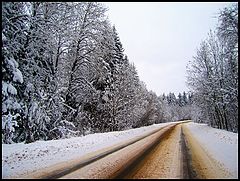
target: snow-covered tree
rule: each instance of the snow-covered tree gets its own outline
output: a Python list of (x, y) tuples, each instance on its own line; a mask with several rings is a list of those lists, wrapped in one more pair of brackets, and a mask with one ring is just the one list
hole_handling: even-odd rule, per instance
[(210, 32), (208, 38), (202, 42), (193, 61), (189, 64), (188, 71), (188, 84), (194, 93), (194, 103), (198, 106), (201, 113), (200, 119), (204, 122), (206, 122), (215, 127), (236, 132), (238, 131), (238, 106), (237, 102), (238, 90), (237, 86), (238, 84), (238, 75), (237, 71), (238, 63), (238, 51), (237, 53), (238, 44), (237, 40), (238, 36), (238, 26), (237, 28), (238, 20), (238, 9), (236, 5), (233, 5), (220, 12), (219, 20), (220, 24), (216, 32)]
[[(160, 122), (163, 120), (162, 106), (154, 92), (149, 92), (143, 82), (140, 81), (135, 67), (126, 56), (119, 36), (115, 27), (111, 25), (105, 14), (107, 9), (103, 4), (94, 2), (2, 2), (2, 72), (3, 76), (2, 83), (2, 138), (3, 143), (22, 142), (29, 143), (38, 140), (56, 139), (87, 134), (93, 132), (100, 132), (122, 130)], [(176, 98), (171, 98), (176, 104)]]
[(24, 30), (26, 26), (24, 22), (26, 18), (24, 10), (24, 3), (8, 2), (2, 2), (2, 141), (5, 143), (12, 143), (15, 138), (17, 133), (16, 129), (21, 123), (22, 115), (20, 115), (22, 111), (21, 104), (21, 98), (19, 94), (19, 85), (23, 83), (23, 76), (21, 71), (19, 68), (19, 59), (18, 54), (20, 50), (25, 37), (24, 34)]

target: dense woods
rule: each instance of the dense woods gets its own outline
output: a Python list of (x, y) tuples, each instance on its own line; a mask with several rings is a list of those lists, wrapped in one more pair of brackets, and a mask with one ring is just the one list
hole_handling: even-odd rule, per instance
[(159, 121), (160, 112), (156, 94), (148, 91), (144, 83), (140, 81), (135, 66), (128, 60), (115, 27), (111, 25), (105, 14), (107, 9), (102, 3), (86, 2), (13, 2), (2, 2), (2, 76), (2, 143), (24, 142), (29, 143), (39, 139), (44, 140), (55, 139), (88, 134), (94, 132), (101, 132), (122, 130), (152, 124)]
[(238, 55), (237, 48), (238, 30), (237, 25), (238, 13), (237, 6), (222, 10), (219, 18), (221, 23), (216, 33), (211, 33), (208, 40), (202, 43), (193, 62), (190, 64), (188, 81), (193, 91), (189, 93), (180, 93), (176, 96), (172, 93), (158, 97), (154, 92), (148, 91), (145, 84), (139, 78), (135, 66), (130, 61), (125, 53), (116, 28), (112, 26), (105, 14), (107, 9), (102, 3), (88, 2), (2, 2), (2, 142), (10, 144), (20, 142), (30, 143), (39, 140), (49, 140), (83, 135), (91, 133), (124, 130), (158, 123), (190, 118), (207, 122), (214, 126), (233, 131), (237, 131), (238, 107), (237, 97), (238, 93)]
[(210, 31), (209, 35), (206, 40), (203, 41), (198, 49), (194, 59), (188, 64), (188, 79), (187, 81), (194, 94), (194, 107), (195, 113), (193, 119), (200, 122), (204, 122), (214, 127), (231, 131), (238, 132), (238, 5), (236, 4), (222, 10), (219, 14), (219, 24), (215, 31)]

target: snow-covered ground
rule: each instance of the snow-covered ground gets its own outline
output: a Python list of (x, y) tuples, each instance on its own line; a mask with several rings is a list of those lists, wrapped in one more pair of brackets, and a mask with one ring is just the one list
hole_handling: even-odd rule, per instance
[[(172, 123), (163, 123), (161, 124), (156, 124), (149, 126), (123, 131), (91, 134), (85, 136), (66, 139), (46, 141), (38, 141), (28, 144), (21, 143), (8, 145), (9, 144), (2, 144), (2, 178), (6, 178), (19, 176), (23, 174), (30, 173), (39, 169), (47, 167), (51, 165), (75, 158), (100, 149), (114, 145), (151, 131), (157, 128), (159, 128)], [(188, 123), (187, 126), (194, 136), (209, 153), (217, 160), (218, 160), (233, 173), (237, 175), (238, 163), (237, 161), (238, 157), (238, 134), (212, 128), (204, 124)]]
[(79, 137), (75, 137), (67, 139), (44, 141), (37, 141), (33, 143), (27, 144), (22, 143), (12, 144), (2, 144), (2, 178), (6, 178), (19, 176), (23, 174), (29, 173), (48, 166), (68, 160), (78, 157), (105, 147), (111, 146), (151, 131), (157, 128), (165, 126), (172, 123), (163, 123), (161, 124), (156, 124), (149, 126), (123, 131), (110, 132), (106, 133), (102, 133), (90, 134), (85, 136)]
[(201, 145), (211, 156), (213, 158), (218, 161), (226, 168), (237, 178), (238, 174), (238, 134), (210, 127), (205, 124), (200, 124), (191, 122), (191, 123), (186, 124), (190, 131), (193, 135), (198, 141)]

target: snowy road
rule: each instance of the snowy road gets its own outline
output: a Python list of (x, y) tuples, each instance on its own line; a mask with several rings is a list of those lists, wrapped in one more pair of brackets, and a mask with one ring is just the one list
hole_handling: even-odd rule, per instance
[[(106, 149), (103, 149), (90, 154), (77, 160), (73, 160), (69, 162), (61, 163), (33, 173), (23, 176), (23, 178), (84, 178), (113, 178), (119, 175), (124, 169), (127, 165), (131, 165), (136, 159), (140, 158), (145, 151), (151, 148), (157, 141), (161, 139), (172, 130), (177, 123), (174, 123), (161, 128), (153, 131), (149, 134), (138, 137), (113, 146)], [(103, 159), (100, 155), (104, 155)], [(112, 153), (110, 154), (104, 154), (106, 153)], [(89, 164), (83, 164), (87, 162)], [(96, 158), (94, 160), (91, 158)]]
[(181, 125), (176, 125), (174, 129), (163, 137), (153, 149), (141, 159), (137, 162), (135, 164), (132, 168), (127, 170), (126, 174), (125, 174), (119, 177), (135, 179), (144, 178), (184, 178), (184, 176), (188, 175), (187, 170), (183, 169), (183, 163), (187, 161), (183, 159), (182, 155), (183, 153), (182, 148), (181, 131)]
[(203, 148), (197, 140), (190, 131), (186, 125), (190, 123), (184, 123), (182, 124), (176, 125), (174, 129), (163, 137), (159, 142), (150, 152), (140, 159), (129, 169), (127, 169), (127, 172), (117, 177), (120, 178), (129, 178), (133, 179), (146, 178), (151, 178), (155, 179), (160, 178), (170, 178), (193, 179), (216, 178), (236, 178), (237, 176), (232, 173), (222, 165), (222, 164), (209, 154), (207, 150)]
[[(150, 129), (143, 128), (149, 131), (138, 134), (116, 144), (113, 144), (107, 147), (103, 147), (80, 157), (45, 167), (33, 172), (30, 171), (26, 174), (22, 174), (21, 176), (13, 175), (7, 178), (84, 178), (237, 178), (237, 146), (238, 142), (236, 133), (232, 133), (217, 129), (211, 128), (206, 125), (189, 122), (187, 123), (160, 124)], [(227, 151), (221, 153), (219, 147), (228, 147)], [(123, 136), (126, 131), (121, 133)]]
[(206, 179), (207, 178), (234, 178), (233, 174), (230, 173), (227, 169), (211, 156), (208, 152), (191, 133), (189, 129), (184, 124), (183, 127), (183, 132), (187, 145), (189, 154), (188, 156), (190, 160), (191, 172), (191, 177), (194, 178)]

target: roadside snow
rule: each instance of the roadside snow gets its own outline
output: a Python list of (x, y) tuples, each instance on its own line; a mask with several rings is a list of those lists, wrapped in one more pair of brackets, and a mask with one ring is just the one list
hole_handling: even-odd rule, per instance
[[(28, 144), (21, 143), (13, 144), (2, 144), (2, 178), (6, 178), (17, 177), (55, 164), (79, 157), (106, 147), (112, 146), (121, 142), (122, 142), (164, 126), (172, 123), (164, 123), (160, 124), (156, 124), (149, 126), (123, 131), (91, 134), (85, 136), (66, 139), (46, 141), (38, 141)], [(215, 159), (225, 166), (237, 179), (238, 171), (238, 134), (209, 127), (205, 124), (191, 123), (187, 123), (186, 125), (195, 138), (196, 138), (204, 149)]]
[(123, 131), (103, 133), (90, 134), (85, 136), (66, 139), (46, 141), (37, 141), (33, 143), (27, 144), (22, 143), (12, 144), (2, 144), (2, 178), (6, 178), (15, 177), (26, 174), (51, 165), (72, 159), (86, 154), (100, 149), (106, 147), (111, 146), (134, 137), (141, 135), (150, 131), (167, 125), (172, 123), (155, 124), (154, 125)]
[(207, 151), (211, 156), (213, 158), (218, 161), (222, 164), (237, 178), (238, 176), (238, 134), (210, 127), (205, 124), (200, 124), (191, 122), (191, 123), (186, 124), (186, 125), (189, 129), (193, 135), (199, 142), (203, 148), (207, 150)]

